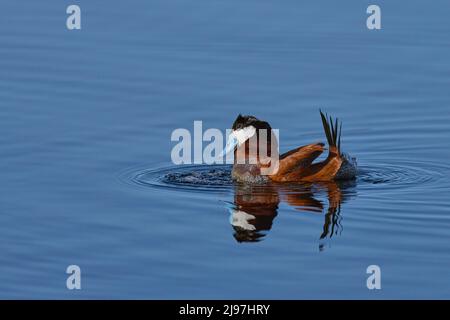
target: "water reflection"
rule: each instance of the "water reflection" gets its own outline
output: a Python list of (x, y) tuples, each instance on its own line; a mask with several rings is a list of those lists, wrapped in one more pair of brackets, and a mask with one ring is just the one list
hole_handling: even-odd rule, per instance
[[(344, 202), (356, 195), (356, 181), (347, 181), (343, 182), (329, 182), (309, 184), (291, 184), (287, 185), (273, 184), (263, 186), (259, 185), (237, 184), (234, 187), (234, 199), (233, 203), (229, 205), (228, 209), (230, 213), (230, 222), (234, 230), (234, 237), (239, 242), (253, 242), (260, 241), (271, 228), (274, 220), (278, 213), (278, 209), (281, 202), (287, 203), (299, 211), (320, 214), (324, 213), (324, 218), (323, 229), (319, 233), (319, 239), (330, 239), (335, 235), (339, 234), (343, 231), (341, 206)], [(321, 242), (319, 249), (323, 249), (325, 243)]]

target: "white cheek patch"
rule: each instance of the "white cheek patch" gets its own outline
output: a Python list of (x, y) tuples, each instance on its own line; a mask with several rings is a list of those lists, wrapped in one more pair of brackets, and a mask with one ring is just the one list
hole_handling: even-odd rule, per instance
[(232, 131), (227, 140), (226, 146), (225, 146), (224, 150), (220, 153), (219, 157), (223, 157), (224, 155), (229, 153), (233, 151), (236, 146), (240, 146), (241, 145), (250, 138), (256, 133), (256, 128), (252, 126), (250, 126), (245, 128), (237, 130)]
[(256, 128), (252, 126), (249, 126), (242, 129), (236, 130), (233, 133), (237, 140), (239, 145), (241, 145), (250, 138), (256, 133)]

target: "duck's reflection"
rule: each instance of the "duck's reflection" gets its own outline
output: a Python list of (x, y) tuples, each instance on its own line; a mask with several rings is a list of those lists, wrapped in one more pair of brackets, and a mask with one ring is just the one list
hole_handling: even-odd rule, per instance
[(233, 204), (229, 206), (230, 216), (230, 222), (233, 227), (235, 239), (239, 242), (253, 242), (261, 240), (267, 232), (271, 229), (274, 218), (277, 216), (279, 204), (283, 202), (288, 204), (298, 210), (304, 212), (311, 212), (321, 214), (324, 212), (324, 220), (323, 229), (320, 234), (320, 239), (330, 238), (342, 232), (341, 215), (341, 204), (350, 198), (355, 194), (356, 181), (349, 181), (345, 182), (332, 182), (308, 184), (279, 185), (275, 184), (261, 186), (261, 185), (236, 184), (234, 187), (234, 200)]
[(273, 220), (277, 214), (278, 206), (280, 201), (278, 192), (275, 186), (269, 185), (265, 186), (245, 185), (235, 185), (234, 205), (229, 207), (230, 213), (230, 222), (235, 231), (234, 236), (238, 242), (248, 242), (257, 241), (264, 235), (263, 231), (267, 231), (271, 229)]

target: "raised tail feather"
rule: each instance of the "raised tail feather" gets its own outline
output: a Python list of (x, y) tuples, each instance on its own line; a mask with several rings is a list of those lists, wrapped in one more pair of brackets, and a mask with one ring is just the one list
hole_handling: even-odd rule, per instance
[(325, 133), (328, 143), (330, 147), (336, 147), (338, 154), (341, 155), (341, 137), (342, 127), (342, 123), (337, 117), (333, 122), (333, 120), (332, 116), (328, 117), (328, 114), (324, 114), (320, 109), (320, 113)]

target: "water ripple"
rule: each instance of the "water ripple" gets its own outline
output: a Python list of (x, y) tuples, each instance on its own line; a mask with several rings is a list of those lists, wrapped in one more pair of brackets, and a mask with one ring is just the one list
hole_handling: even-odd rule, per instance
[[(126, 170), (120, 174), (120, 180), (133, 185), (148, 188), (161, 188), (182, 191), (217, 192), (230, 191), (234, 183), (231, 178), (231, 165), (185, 165), (183, 166), (169, 166), (157, 168), (131, 168)], [(450, 172), (450, 167), (446, 165), (438, 163), (403, 160), (377, 160), (368, 165), (359, 166), (357, 179), (355, 184), (359, 190), (393, 190), (408, 189), (416, 187), (422, 188), (426, 186), (428, 188), (439, 187), (439, 182), (447, 176)]]

